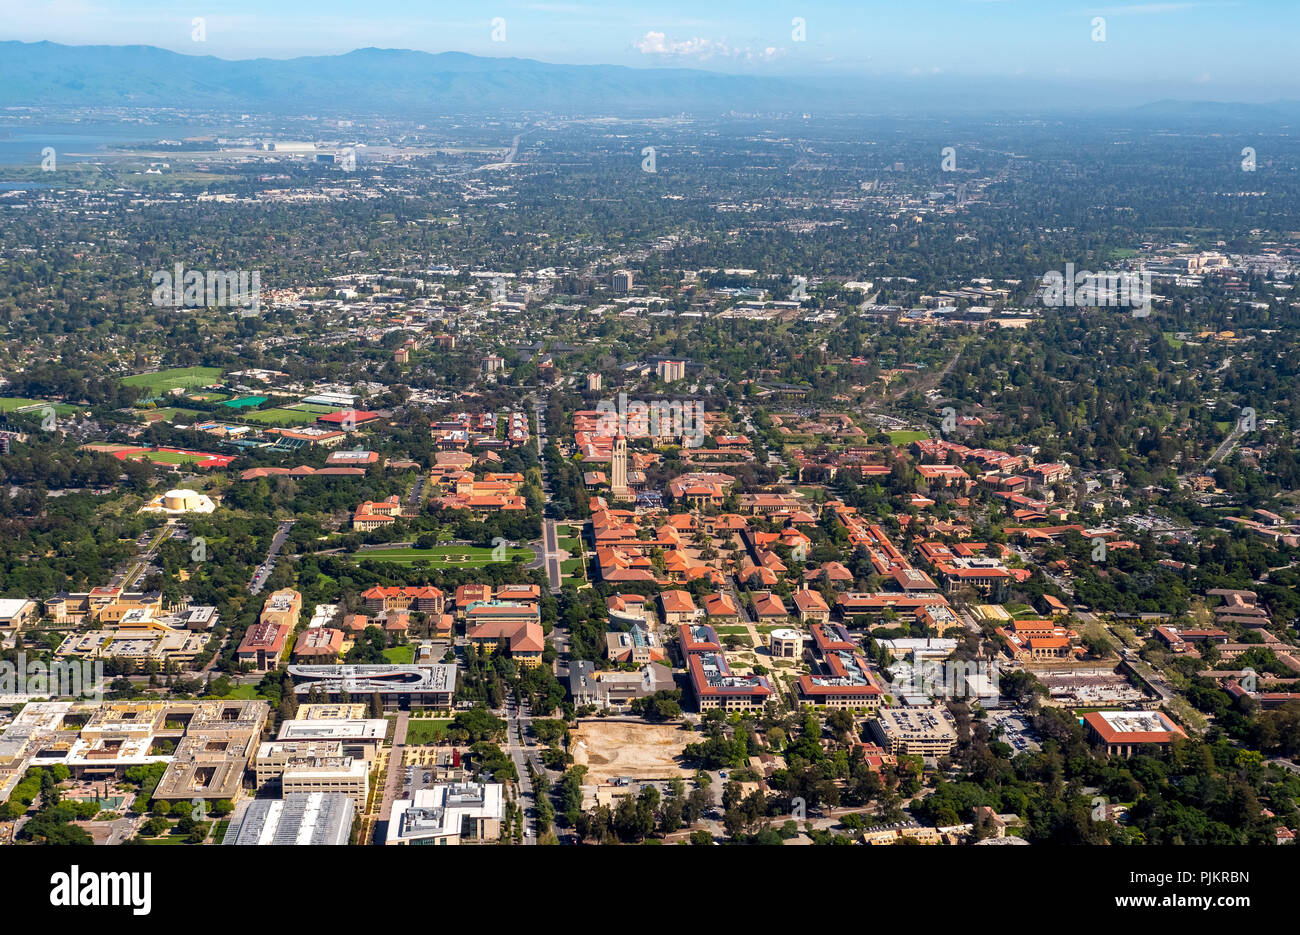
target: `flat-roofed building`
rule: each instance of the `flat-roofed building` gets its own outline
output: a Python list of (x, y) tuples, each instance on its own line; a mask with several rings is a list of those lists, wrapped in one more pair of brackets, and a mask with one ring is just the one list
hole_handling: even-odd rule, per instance
[(255, 786), (260, 794), (274, 794), (279, 788), (279, 781), (286, 768), (298, 761), (332, 757), (341, 758), (345, 756), (341, 741), (286, 741), (274, 740), (260, 743), (252, 763), (255, 776)]
[(495, 600), (471, 602), (466, 608), (465, 619), (468, 630), (488, 622), (500, 625), (529, 624), (540, 624), (540, 606), (535, 601), (507, 601)]
[(222, 799), (237, 800), (242, 792), (244, 774), (260, 740), (270, 707), (265, 701), (222, 701), (202, 704), (195, 710), (154, 793), (154, 798), (172, 801), (200, 799), (214, 801)]
[(172, 628), (156, 623), (151, 626), (126, 626), (114, 629), (99, 629), (68, 634), (56, 650), (56, 656), (62, 658), (74, 658), (90, 660), (107, 658), (130, 659), (137, 661), (173, 662), (182, 665), (192, 662), (203, 650), (209, 638), (207, 634)]
[(465, 837), (483, 841), (495, 840), (499, 837), (504, 816), (504, 785), (497, 783), (479, 783), (468, 782), (435, 785), (417, 790), (413, 799), (398, 799), (393, 805), (385, 845), (459, 845)]
[(918, 755), (937, 758), (951, 753), (958, 741), (956, 727), (946, 709), (938, 705), (930, 707), (896, 707), (880, 708), (870, 723), (870, 729), (881, 746), (893, 755)]
[(303, 759), (289, 764), (280, 777), (280, 786), (284, 795), (315, 793), (343, 794), (348, 796), (358, 809), (364, 809), (369, 792), (369, 765), (365, 760), (344, 756)]
[(222, 841), (222, 845), (291, 845), (344, 846), (349, 844), (356, 807), (348, 795), (318, 793), (295, 794), (279, 799), (254, 799), (243, 802), (237, 807)]
[(193, 631), (204, 631), (213, 629), (220, 620), (220, 615), (216, 606), (206, 605), (192, 605), (176, 614), (177, 626)]
[(800, 660), (803, 654), (804, 635), (801, 631), (791, 628), (776, 628), (769, 633), (769, 647), (772, 657), (777, 658)]
[(336, 701), (342, 693), (352, 697), (367, 697), (372, 694), (378, 694), (386, 708), (392, 710), (408, 710), (412, 707), (450, 709), (455, 691), (457, 671), (456, 666), (449, 664), (402, 664), (319, 665), (291, 664), (287, 670), (295, 682), (295, 694), (302, 700), (314, 690)]
[(295, 716), (295, 720), (365, 720), (368, 716), (368, 705), (361, 703), (305, 703), (299, 705)]
[(276, 742), (285, 743), (337, 743), (341, 745), (341, 755), (372, 761), (385, 740), (388, 722), (382, 718), (358, 719), (286, 720), (281, 723)]
[(656, 663), (650, 663), (633, 672), (614, 670), (596, 671), (594, 663), (587, 660), (575, 660), (569, 666), (569, 690), (575, 706), (593, 705), (599, 708), (622, 707), (634, 699), (652, 696), (658, 691), (672, 691), (675, 687), (675, 682), (671, 671), (667, 666)]
[(35, 601), (24, 598), (2, 598), (0, 602), (0, 630), (6, 630), (11, 631), (18, 630), (38, 620), (41, 616), (39, 608)]
[(292, 628), (298, 624), (302, 606), (302, 595), (290, 587), (273, 592), (269, 595), (259, 615), (259, 620), (264, 623), (274, 623)]

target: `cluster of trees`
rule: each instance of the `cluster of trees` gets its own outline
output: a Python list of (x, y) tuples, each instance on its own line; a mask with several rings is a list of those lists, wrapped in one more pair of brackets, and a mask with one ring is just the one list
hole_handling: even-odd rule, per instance
[[(1225, 736), (1212, 732), (1204, 738), (1176, 741), (1167, 756), (1138, 755), (1128, 759), (1107, 756), (1089, 744), (1078, 721), (1061, 710), (1044, 708), (1032, 720), (1043, 742), (1041, 751), (1010, 756), (1011, 747), (991, 738), (984, 722), (968, 722), (969, 737), (953, 756), (960, 773), (952, 783), (938, 775), (927, 797), (913, 804), (913, 812), (940, 825), (972, 820), (975, 806), (986, 805), (998, 813), (1013, 812), (1025, 818), (1024, 835), (1033, 843), (1062, 844), (1131, 843), (1170, 844), (1273, 844), (1276, 826), (1294, 826), (1299, 817), (1300, 778), (1265, 762), (1261, 754), (1230, 742)], [(1129, 807), (1125, 824), (1096, 819), (1096, 796)], [(1289, 712), (1289, 728), (1295, 731), (1296, 712)]]

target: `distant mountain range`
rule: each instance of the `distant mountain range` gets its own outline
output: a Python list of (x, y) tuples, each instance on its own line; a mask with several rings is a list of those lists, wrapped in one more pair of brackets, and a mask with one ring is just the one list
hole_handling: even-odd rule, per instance
[(799, 109), (817, 100), (826, 90), (793, 80), (729, 75), (685, 69), (639, 69), (617, 66), (558, 65), (517, 58), (489, 58), (454, 52), (439, 53), (366, 48), (339, 55), (277, 59), (225, 60), (210, 56), (183, 55), (151, 46), (67, 46), (49, 42), (28, 43), (0, 41), (0, 106), (76, 107), (121, 106), (246, 110), (268, 113), (466, 113), (536, 111), (599, 113)]
[(274, 115), (319, 113), (428, 115), (539, 112), (636, 116), (726, 112), (899, 113), (958, 111), (1092, 111), (1124, 114), (1136, 121), (1289, 123), (1300, 119), (1300, 102), (1237, 104), (1163, 100), (1147, 104), (1134, 100), (1131, 89), (1083, 84), (1065, 85), (1026, 79), (929, 76), (918, 78), (819, 77), (802, 78), (731, 75), (693, 69), (551, 64), (526, 59), (369, 48), (336, 55), (278, 59), (225, 60), (211, 56), (185, 55), (151, 46), (70, 46), (49, 42), (1, 41), (0, 46), (0, 107), (23, 106), (56, 109), (107, 107), (176, 108), (191, 111), (243, 111)]

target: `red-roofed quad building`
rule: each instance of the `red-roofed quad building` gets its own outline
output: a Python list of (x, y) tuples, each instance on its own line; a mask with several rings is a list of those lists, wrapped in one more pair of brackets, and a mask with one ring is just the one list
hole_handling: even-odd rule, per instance
[(258, 670), (263, 670), (277, 666), (286, 644), (288, 637), (292, 631), (291, 627), (271, 622), (260, 622), (250, 626), (246, 631), (236, 652), (236, 660), (241, 663), (248, 663)]
[(507, 651), (510, 657), (522, 665), (531, 667), (541, 665), (544, 646), (544, 635), (540, 623), (522, 620), (503, 614), (500, 619), (477, 619), (482, 611), (497, 609), (490, 605), (486, 608), (476, 605), (468, 610), (469, 625), (466, 632), (467, 639), (487, 653), (500, 649)]
[(828, 652), (820, 657), (817, 674), (801, 675), (798, 680), (798, 691), (801, 702), (818, 707), (859, 710), (874, 713), (880, 706), (884, 693), (871, 675), (867, 660), (859, 653), (841, 651)]
[(1161, 711), (1097, 711), (1084, 714), (1084, 722), (1093, 741), (1105, 746), (1107, 754), (1129, 757), (1135, 754), (1167, 750), (1175, 738), (1186, 738), (1186, 732)]
[(825, 623), (829, 621), (830, 615), (830, 609), (822, 595), (816, 591), (804, 588), (795, 592), (793, 596), (794, 602), (799, 614), (802, 623)]
[(721, 642), (716, 632), (711, 626), (682, 624), (678, 626), (678, 647), (684, 666), (692, 654), (701, 653), (717, 653), (722, 651)]
[(361, 503), (354, 514), (352, 522), (353, 529), (359, 531), (369, 531), (386, 526), (396, 521), (402, 514), (402, 508), (399, 495), (393, 495), (385, 500), (377, 502), (367, 501)]
[(345, 431), (379, 421), (380, 417), (378, 413), (369, 411), (357, 410), (340, 410), (340, 411), (319, 416), (317, 422), (332, 428), (339, 428)]
[(338, 658), (342, 651), (344, 635), (341, 630), (329, 627), (315, 627), (304, 631), (298, 638), (294, 646), (293, 655), (296, 662), (328, 663)]
[(662, 591), (659, 596), (660, 607), (663, 621), (665, 625), (674, 626), (693, 623), (698, 615), (696, 606), (690, 593), (682, 590)]
[(368, 611), (381, 612), (396, 610), (407, 611), (413, 610), (433, 614), (443, 614), (445, 606), (445, 593), (439, 589), (428, 585), (411, 587), (384, 587), (376, 585), (361, 593)]
[(687, 658), (687, 668), (693, 691), (700, 711), (719, 709), (726, 711), (748, 711), (761, 710), (774, 693), (770, 683), (764, 675), (733, 676), (722, 652), (691, 652)]

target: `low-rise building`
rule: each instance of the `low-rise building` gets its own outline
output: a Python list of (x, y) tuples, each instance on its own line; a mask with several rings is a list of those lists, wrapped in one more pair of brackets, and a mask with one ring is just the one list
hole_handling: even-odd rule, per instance
[(35, 601), (25, 598), (2, 598), (0, 602), (0, 630), (15, 631), (27, 626), (40, 619), (40, 610)]
[(720, 652), (691, 652), (687, 659), (688, 675), (698, 707), (701, 712), (713, 709), (728, 711), (746, 711), (761, 710), (775, 693), (767, 677), (758, 675), (738, 676), (732, 674), (724, 654)]
[(776, 628), (768, 634), (770, 654), (775, 658), (799, 660), (803, 656), (804, 635), (801, 631), (791, 628)]
[(413, 799), (398, 799), (393, 805), (385, 845), (460, 845), (465, 835), (479, 841), (491, 841), (499, 837), (504, 816), (504, 785), (497, 783), (468, 783), (437, 784), (417, 790)]
[(940, 705), (929, 707), (894, 707), (880, 708), (870, 723), (870, 729), (880, 745), (892, 755), (918, 755), (930, 757), (940, 757), (949, 754), (957, 744), (957, 731), (950, 714)]
[(569, 690), (575, 706), (593, 705), (599, 708), (623, 707), (633, 699), (653, 696), (656, 692), (673, 690), (676, 686), (671, 670), (666, 666), (651, 662), (632, 672), (613, 670), (597, 671), (593, 663), (587, 660), (574, 660), (569, 667)]
[(451, 707), (456, 685), (456, 666), (447, 664), (392, 664), (314, 665), (292, 664), (287, 670), (295, 682), (295, 695), (302, 699), (314, 691), (336, 700), (343, 695), (355, 698), (378, 694), (387, 710), (408, 710), (412, 707), (447, 709)]
[(1084, 723), (1093, 742), (1103, 746), (1108, 754), (1126, 757), (1139, 753), (1158, 751), (1167, 749), (1175, 739), (1186, 738), (1186, 732), (1161, 711), (1095, 711), (1084, 714)]
[(252, 799), (238, 804), (221, 844), (228, 845), (291, 845), (344, 846), (349, 844), (356, 807), (352, 798), (346, 795), (318, 793), (288, 795), (278, 799)]
[(658, 636), (648, 627), (634, 624), (626, 631), (611, 631), (606, 634), (606, 655), (614, 662), (644, 665), (653, 662), (661, 662), (666, 656), (666, 651)]

